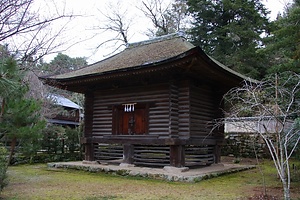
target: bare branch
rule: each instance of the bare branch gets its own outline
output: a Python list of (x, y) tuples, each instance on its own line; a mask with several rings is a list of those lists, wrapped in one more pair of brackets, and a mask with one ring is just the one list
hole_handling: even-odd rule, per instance
[[(54, 41), (58, 39), (59, 35), (62, 34), (63, 30), (66, 26), (75, 16), (71, 14), (67, 14), (63, 12), (61, 13), (56, 9), (56, 14), (49, 16), (41, 16), (40, 11), (34, 8), (34, 0), (12, 0), (8, 1), (0, 1), (0, 42), (8, 44), (11, 51), (18, 53), (18, 57), (23, 61), (28, 61), (28, 59), (31, 61), (38, 59), (47, 54), (52, 50), (59, 45), (54, 45)], [(57, 32), (51, 26), (56, 23), (66, 21)], [(54, 4), (53, 9), (57, 8)]]
[[(105, 12), (98, 10), (102, 17), (104, 19), (98, 23), (100, 24), (91, 28), (91, 31), (96, 31), (95, 35), (91, 37), (95, 38), (99, 36), (99, 44), (95, 44), (97, 45), (94, 51), (99, 51), (97, 50), (105, 45), (109, 45), (111, 47), (105, 49), (112, 49), (112, 51), (108, 54), (112, 54), (118, 51), (129, 43), (129, 32), (131, 25), (132, 27), (133, 18), (128, 18), (130, 17), (126, 8), (125, 11), (122, 7), (123, 5), (119, 2), (115, 3), (117, 4), (113, 4), (111, 3), (106, 5)], [(108, 33), (112, 36), (108, 37), (100, 37), (104, 35), (105, 34), (103, 33)], [(99, 34), (99, 30), (101, 31)]]
[(241, 131), (247, 133), (255, 133), (260, 135), (266, 143), (281, 181), (283, 184), (284, 190), (289, 192), (290, 181), (289, 160), (296, 149), (300, 141), (300, 120), (299, 116), (300, 112), (300, 75), (290, 72), (285, 72), (277, 76), (267, 78), (266, 80), (254, 85), (248, 82), (245, 82), (243, 88), (234, 88), (227, 93), (224, 98), (230, 107), (229, 111), (224, 114), (227, 116), (225, 122), (228, 128), (234, 129), (238, 132)]
[(182, 23), (188, 24), (189, 23), (187, 19), (187, 7), (186, 2), (181, 1), (177, 0), (171, 1), (171, 3), (167, 5), (164, 5), (162, 0), (146, 0), (142, 1), (142, 6), (143, 7), (139, 8), (148, 19), (150, 19), (154, 27), (154, 31), (153, 29), (149, 29), (150, 34), (147, 34), (151, 37), (164, 35), (180, 31), (185, 29), (186, 25)]

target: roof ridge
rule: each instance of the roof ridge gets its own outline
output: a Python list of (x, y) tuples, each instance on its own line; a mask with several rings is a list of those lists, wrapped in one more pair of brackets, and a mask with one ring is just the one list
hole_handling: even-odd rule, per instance
[(128, 49), (133, 48), (144, 45), (155, 43), (176, 38), (185, 38), (184, 35), (185, 37), (185, 32), (183, 31), (178, 31), (178, 32), (170, 34), (157, 37), (151, 39), (138, 42), (130, 43), (127, 44), (126, 48)]

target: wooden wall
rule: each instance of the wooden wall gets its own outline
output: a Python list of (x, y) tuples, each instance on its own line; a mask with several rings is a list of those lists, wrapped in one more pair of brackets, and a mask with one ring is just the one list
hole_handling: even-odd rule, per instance
[[(85, 112), (84, 119), (85, 123), (84, 130), (84, 136), (85, 138), (89, 138), (92, 137), (93, 125), (93, 105), (94, 99), (93, 92), (89, 91), (85, 94)], [(94, 160), (94, 147), (93, 143), (88, 143), (84, 145), (85, 149), (85, 160), (92, 161)]]
[[(86, 123), (86, 128), (91, 134), (86, 133), (86, 137), (101, 138), (110, 138), (113, 134), (112, 126), (113, 114), (113, 107), (126, 103), (149, 104), (149, 126), (148, 136), (154, 136), (159, 139), (168, 138), (192, 139), (185, 145), (170, 145), (167, 143), (140, 145), (137, 143), (130, 145), (127, 141), (126, 136), (122, 142), (115, 143), (109, 142), (111, 144), (102, 146), (92, 141), (89, 148), (94, 148), (93, 153), (96, 160), (109, 159), (107, 160), (120, 159), (125, 150), (119, 145), (122, 143), (127, 145), (133, 157), (129, 156), (135, 164), (154, 166), (160, 166), (168, 165), (168, 160), (171, 164), (175, 158), (174, 166), (188, 166), (210, 164), (216, 161), (215, 137), (211, 137), (209, 142), (202, 142), (202, 138), (207, 137), (211, 129), (211, 121), (216, 118), (220, 104), (220, 96), (214, 94), (213, 88), (206, 85), (198, 85), (188, 81), (171, 81), (167, 83), (156, 84), (123, 88), (108, 89), (104, 91), (94, 91), (92, 94), (86, 95), (87, 101), (87, 119), (92, 120)], [(173, 156), (178, 154), (182, 155), (181, 159)], [(141, 135), (140, 140), (148, 138)], [(90, 155), (90, 160), (94, 156)], [(127, 138), (132, 137), (128, 134)]]
[(177, 137), (186, 139), (190, 137), (206, 136), (211, 131), (212, 125), (212, 120), (218, 118), (217, 114), (220, 114), (220, 96), (214, 94), (213, 88), (206, 85), (200, 85), (190, 84), (187, 80), (179, 83), (171, 83), (146, 86), (141, 86), (119, 89), (114, 89), (103, 91), (95, 91), (93, 94), (93, 102), (87, 107), (93, 106), (92, 136), (97, 136), (112, 135), (112, 110), (113, 106), (120, 105), (127, 103), (149, 103), (149, 135), (156, 135), (161, 138), (166, 137)]
[(193, 84), (190, 88), (191, 92), (190, 99), (191, 109), (190, 122), (191, 126), (190, 127), (190, 131), (191, 137), (197, 137), (202, 136), (206, 137), (211, 132), (213, 125), (213, 120), (220, 117), (221, 110), (220, 105), (221, 97), (216, 91), (213, 87), (206, 85), (199, 85)]
[(112, 107), (115, 105), (120, 105), (126, 103), (149, 103), (149, 135), (158, 135), (161, 137), (169, 137), (169, 88), (168, 84), (158, 84), (160, 85), (155, 85), (143, 87), (133, 87), (126, 89), (116, 89), (104, 91), (98, 91), (94, 92), (94, 100), (93, 123), (93, 136), (112, 135)]

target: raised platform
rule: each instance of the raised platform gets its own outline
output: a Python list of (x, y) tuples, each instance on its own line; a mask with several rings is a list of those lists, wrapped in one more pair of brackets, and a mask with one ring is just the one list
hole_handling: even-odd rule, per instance
[(255, 165), (224, 164), (215, 164), (208, 166), (193, 169), (183, 168), (176, 168), (168, 166), (161, 168), (135, 167), (137, 166), (124, 164), (116, 165), (107, 165), (99, 164), (95, 162), (89, 162), (80, 161), (76, 162), (66, 162), (48, 163), (48, 169), (68, 169), (81, 170), (90, 172), (101, 173), (106, 173), (123, 176), (132, 176), (171, 181), (194, 182), (199, 182), (199, 181), (215, 177), (222, 175), (241, 171), (250, 169), (255, 168)]

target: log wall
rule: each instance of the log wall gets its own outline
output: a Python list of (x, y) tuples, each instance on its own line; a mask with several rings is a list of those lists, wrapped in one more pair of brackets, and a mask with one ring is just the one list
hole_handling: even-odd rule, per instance
[[(90, 144), (94, 149), (94, 160), (120, 160), (124, 159), (128, 162), (138, 165), (155, 166), (163, 166), (170, 165), (179, 167), (184, 166), (207, 165), (216, 162), (216, 157), (215, 138), (211, 136), (207, 139), (207, 134), (211, 131), (210, 123), (216, 116), (216, 108), (218, 100), (215, 99), (213, 90), (209, 87), (191, 85), (190, 81), (182, 81), (180, 82), (172, 81), (167, 83), (126, 88), (119, 88), (93, 92), (89, 97), (88, 101), (93, 107), (93, 109), (88, 109), (92, 114), (87, 113), (90, 120), (93, 115), (91, 122), (87, 123), (87, 129), (92, 134), (85, 134), (91, 137)], [(148, 131), (147, 135), (113, 135), (113, 110), (114, 106), (119, 106), (125, 103), (130, 103), (145, 104), (149, 105), (148, 127)], [(178, 142), (173, 143), (172, 137)], [(203, 142), (203, 138), (206, 138), (205, 142)]]
[(211, 123), (214, 118), (215, 120), (215, 110), (219, 108), (219, 106), (215, 104), (215, 101), (213, 97), (213, 92), (211, 88), (207, 86), (198, 86), (194, 85), (189, 89), (191, 90), (190, 101), (191, 106), (190, 123), (190, 131), (191, 137), (207, 136), (210, 132), (212, 128)]
[(112, 135), (112, 120), (113, 114), (112, 110), (113, 106), (117, 105), (121, 105), (125, 103), (148, 103), (152, 105), (149, 108), (149, 135), (154, 135), (167, 136), (169, 132), (168, 126), (169, 112), (169, 103), (168, 99), (169, 95), (168, 88), (166, 85), (158, 85), (154, 87), (136, 87), (128, 89), (118, 89), (103, 91), (99, 91), (94, 93), (94, 100), (93, 123), (93, 136), (95, 137), (99, 136)]
[(121, 105), (125, 103), (149, 103), (149, 135), (155, 135), (161, 138), (167, 138), (170, 136), (179, 137), (177, 136), (188, 138), (189, 136), (189, 98), (188, 96), (189, 92), (187, 83), (179, 85), (169, 84), (162, 84), (145, 87), (135, 87), (128, 89), (119, 89), (103, 91), (98, 91), (94, 92), (93, 126), (92, 135), (95, 137), (99, 136), (112, 135), (112, 119), (113, 115), (112, 108), (115, 105)]

